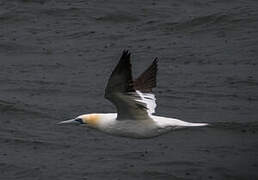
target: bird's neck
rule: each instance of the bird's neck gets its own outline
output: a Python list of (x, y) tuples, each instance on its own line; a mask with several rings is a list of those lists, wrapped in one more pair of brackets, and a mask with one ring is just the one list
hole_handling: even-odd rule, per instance
[(107, 126), (111, 123), (115, 121), (117, 116), (117, 114), (115, 113), (96, 113), (92, 114), (87, 114), (87, 124), (90, 126), (95, 128), (99, 128)]

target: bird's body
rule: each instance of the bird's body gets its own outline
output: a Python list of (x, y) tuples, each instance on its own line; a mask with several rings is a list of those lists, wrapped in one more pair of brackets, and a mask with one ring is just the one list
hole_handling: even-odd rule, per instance
[(117, 113), (103, 113), (87, 114), (81, 115), (74, 119), (60, 122), (59, 124), (74, 123), (84, 124), (91, 127), (112, 135), (135, 138), (148, 138), (157, 136), (178, 128), (198, 126), (206, 126), (206, 123), (192, 123), (172, 118), (163, 117), (154, 115), (156, 106), (156, 100), (155, 96), (152, 92), (152, 88), (156, 87), (157, 60), (156, 58), (153, 62), (137, 79), (133, 80), (132, 76), (130, 58), (130, 54), (128, 51), (124, 51), (119, 62), (113, 71), (110, 77), (105, 90), (105, 98), (112, 102), (117, 107)]
[(163, 117), (159, 116), (151, 115), (149, 119), (137, 120), (137, 121), (130, 119), (121, 121), (117, 120), (117, 113), (98, 113), (94, 114), (87, 114), (79, 116), (80, 119), (84, 119), (86, 126), (94, 128), (106, 133), (114, 135), (121, 136), (137, 138), (148, 138), (158, 136), (174, 129), (177, 129), (185, 127), (202, 126), (208, 125), (205, 123), (191, 123), (179, 120), (179, 119)]

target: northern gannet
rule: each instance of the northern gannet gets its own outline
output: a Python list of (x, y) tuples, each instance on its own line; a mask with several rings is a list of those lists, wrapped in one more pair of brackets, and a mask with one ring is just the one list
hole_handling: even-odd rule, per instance
[(59, 122), (58, 124), (74, 123), (86, 125), (112, 135), (134, 138), (148, 138), (157, 136), (178, 128), (198, 126), (205, 126), (209, 124), (205, 123), (193, 123), (187, 122), (177, 119), (152, 115), (155, 113), (156, 101), (155, 95), (152, 92), (152, 88), (156, 87), (157, 62), (159, 61), (155, 58), (153, 62), (137, 79), (133, 80), (132, 75), (129, 51), (124, 50), (120, 59), (120, 60), (113, 71), (108, 81), (105, 91), (105, 98), (112, 102), (115, 106), (117, 110), (117, 113), (105, 113), (83, 114), (73, 119)]

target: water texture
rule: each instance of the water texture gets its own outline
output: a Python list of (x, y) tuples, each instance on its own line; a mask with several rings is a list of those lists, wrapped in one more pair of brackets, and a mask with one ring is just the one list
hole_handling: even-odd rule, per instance
[[(258, 178), (258, 73), (257, 69), (258, 47), (258, 3), (254, 0), (232, 0), (226, 1), (218, 0), (194, 1), (176, 0), (148, 1), (126, 0), (122, 1), (114, 0), (105, 1), (87, 0), (0, 0), (0, 179), (41, 180), (49, 179), (64, 180), (108, 179), (113, 180), (140, 179), (172, 179), (176, 180), (201, 179), (253, 180)], [(103, 97), (106, 82), (123, 49), (129, 49), (132, 53), (132, 60), (135, 77), (156, 57), (159, 57), (158, 86), (155, 90), (158, 105), (157, 114), (193, 122), (208, 122), (212, 126), (205, 128), (198, 128), (175, 131), (153, 139), (138, 140), (115, 137), (83, 127), (67, 126), (56, 126), (57, 121), (69, 119), (81, 114), (95, 112), (114, 112), (115, 108)]]

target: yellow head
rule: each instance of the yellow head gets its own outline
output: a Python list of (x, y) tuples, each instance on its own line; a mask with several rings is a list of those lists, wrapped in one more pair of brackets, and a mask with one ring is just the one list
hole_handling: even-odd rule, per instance
[(83, 114), (85, 115), (81, 115), (79, 116), (74, 119), (63, 121), (58, 123), (58, 124), (62, 124), (71, 123), (83, 124), (87, 125), (91, 127), (97, 127), (99, 125), (100, 121), (100, 115), (96, 114)]
[(81, 119), (81, 122), (79, 123), (86, 124), (92, 127), (96, 127), (99, 123), (100, 119), (100, 116), (97, 114), (84, 114), (86, 115), (81, 115), (76, 118), (79, 122)]

